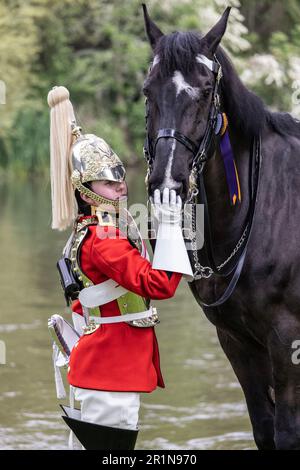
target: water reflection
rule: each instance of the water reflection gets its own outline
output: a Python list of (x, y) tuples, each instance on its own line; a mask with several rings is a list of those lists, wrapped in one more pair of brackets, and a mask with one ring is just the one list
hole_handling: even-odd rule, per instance
[[(51, 344), (46, 325), (48, 317), (54, 313), (67, 313), (55, 267), (66, 237), (66, 233), (55, 233), (50, 228), (50, 185), (39, 182), (29, 182), (22, 184), (0, 186), (1, 210), (0, 248), (1, 271), (0, 275), (1, 297), (0, 322), (0, 340), (5, 341), (7, 360), (7, 365), (0, 365), (0, 449), (67, 449), (67, 430), (61, 418), (55, 391), (51, 358)], [(214, 327), (207, 321), (192, 297), (186, 284), (182, 282), (175, 299), (156, 303), (160, 310), (161, 322), (157, 329), (166, 389), (143, 395), (143, 403), (141, 411), (141, 431), (138, 438), (137, 449), (237, 449), (254, 448), (250, 426), (243, 397), (234, 375), (218, 343)], [(142, 202), (144, 197), (143, 177), (131, 174), (134, 185), (134, 202)]]

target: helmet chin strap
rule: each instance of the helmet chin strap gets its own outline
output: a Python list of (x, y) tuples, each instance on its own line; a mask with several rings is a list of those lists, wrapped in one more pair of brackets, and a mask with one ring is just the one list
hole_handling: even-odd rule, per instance
[(91, 205), (91, 214), (93, 215), (97, 215), (97, 213), (101, 212), (105, 212), (115, 214), (119, 214), (122, 210), (123, 208), (127, 208), (127, 198), (125, 199), (119, 200), (113, 200), (99, 196), (101, 197), (101, 201), (97, 200), (97, 204), (95, 205)]
[[(118, 213), (120, 206), (126, 201), (120, 201), (119, 199), (113, 200), (97, 194), (87, 187), (82, 184), (80, 174), (78, 170), (74, 170), (71, 179), (74, 186), (81, 193), (93, 200), (96, 204), (99, 211), (99, 206), (108, 206), (102, 210), (109, 212), (109, 211)], [(109, 210), (109, 206), (114, 208)]]

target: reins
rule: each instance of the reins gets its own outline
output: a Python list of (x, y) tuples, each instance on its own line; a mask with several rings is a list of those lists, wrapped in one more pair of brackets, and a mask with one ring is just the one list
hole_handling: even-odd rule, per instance
[[(210, 263), (210, 266), (202, 266), (199, 261), (197, 250), (192, 250), (190, 258), (195, 270), (194, 281), (204, 278), (208, 278), (214, 275), (221, 277), (227, 277), (232, 274), (232, 277), (225, 291), (216, 301), (209, 304), (203, 301), (200, 297), (198, 292), (193, 289), (193, 291), (196, 296), (198, 303), (204, 307), (216, 307), (222, 305), (233, 293), (242, 272), (253, 227), (257, 204), (260, 176), (260, 169), (262, 160), (261, 149), (261, 143), (260, 138), (254, 139), (251, 157), (251, 172), (249, 176), (251, 184), (250, 199), (249, 207), (242, 235), (234, 249), (226, 260), (221, 264), (217, 266), (214, 260), (211, 232), (206, 194), (204, 186), (203, 175), (201, 174), (199, 178), (201, 181), (199, 182), (200, 188), (199, 194), (201, 203), (204, 205), (204, 214), (205, 242), (204, 247), (206, 255)], [(240, 252), (240, 255), (235, 262), (226, 272), (223, 268)]]

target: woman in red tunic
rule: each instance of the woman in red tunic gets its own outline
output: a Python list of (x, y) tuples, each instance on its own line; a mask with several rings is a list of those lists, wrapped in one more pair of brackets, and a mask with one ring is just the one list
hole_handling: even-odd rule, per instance
[[(72, 273), (80, 285), (79, 299), (74, 301), (72, 305), (74, 324), (78, 331), (83, 326), (83, 334), (73, 348), (69, 362), (68, 379), (76, 400), (81, 401), (81, 414), (71, 414), (64, 418), (86, 449), (134, 449), (138, 429), (138, 416), (141, 392), (152, 392), (157, 386), (164, 387), (160, 366), (158, 346), (154, 326), (158, 321), (157, 313), (150, 305), (150, 299), (166, 299), (173, 296), (183, 274), (192, 274), (186, 253), (184, 264), (174, 270), (154, 269), (149, 261), (144, 243), (138, 236), (129, 214), (124, 207), (127, 199), (127, 186), (125, 180), (125, 170), (121, 161), (104, 140), (91, 134), (83, 135), (77, 125), (67, 89), (63, 87), (56, 87), (48, 94), (48, 102), (51, 109), (51, 174), (53, 219), (52, 228), (63, 229), (75, 220), (73, 232), (65, 251), (70, 260)], [(181, 201), (174, 191), (164, 190), (162, 205), (159, 192), (155, 194), (156, 215), (160, 224), (162, 217), (173, 216), (172, 225), (180, 223)]]

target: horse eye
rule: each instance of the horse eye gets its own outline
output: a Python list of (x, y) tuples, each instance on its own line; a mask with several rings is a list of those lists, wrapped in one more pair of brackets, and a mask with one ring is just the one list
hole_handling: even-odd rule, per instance
[(147, 97), (149, 96), (149, 88), (146, 86), (145, 85), (142, 89), (144, 95)]
[(201, 91), (202, 96), (206, 98), (208, 98), (210, 95), (212, 91), (212, 88), (210, 87), (208, 88), (206, 88)]

